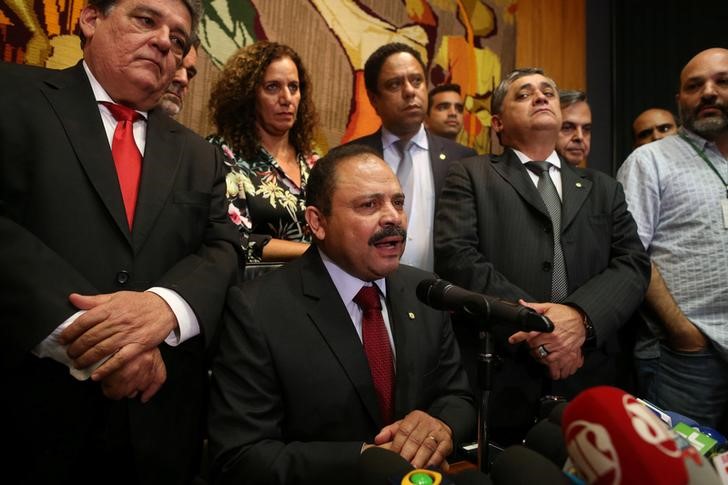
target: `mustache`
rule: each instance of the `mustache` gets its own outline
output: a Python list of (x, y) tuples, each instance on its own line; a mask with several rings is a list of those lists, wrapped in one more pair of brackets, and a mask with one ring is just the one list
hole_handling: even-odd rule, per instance
[(390, 225), (382, 229), (371, 236), (368, 242), (369, 245), (373, 245), (377, 243), (383, 239), (390, 237), (396, 237), (398, 236), (406, 240), (407, 232), (402, 226), (398, 225)]
[(728, 113), (728, 107), (717, 99), (708, 101), (706, 100), (701, 100), (697, 107), (692, 112), (697, 113), (702, 109), (708, 107), (718, 109), (724, 113)]

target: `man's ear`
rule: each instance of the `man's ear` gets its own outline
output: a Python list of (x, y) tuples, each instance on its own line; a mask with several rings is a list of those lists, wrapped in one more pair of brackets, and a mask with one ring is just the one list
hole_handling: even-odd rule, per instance
[(494, 131), (496, 134), (501, 132), (503, 128), (502, 120), (501, 119), (499, 115), (492, 115), (491, 120), (491, 126)]
[(324, 214), (315, 206), (307, 206), (305, 212), (305, 218), (311, 232), (316, 240), (324, 240), (326, 231), (326, 219)]
[(379, 114), (378, 106), (379, 102), (379, 99), (377, 94), (369, 90), (367, 90), (367, 96), (369, 100), (370, 103), (374, 109), (377, 114)]
[(87, 6), (82, 9), (79, 18), (79, 25), (86, 40), (91, 39), (96, 29), (97, 22), (102, 16), (101, 11), (95, 6)]

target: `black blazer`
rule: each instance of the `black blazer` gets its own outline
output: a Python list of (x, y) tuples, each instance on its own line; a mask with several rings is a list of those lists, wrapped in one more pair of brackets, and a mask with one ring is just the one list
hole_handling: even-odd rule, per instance
[[(477, 154), (474, 149), (465, 146), (450, 140), (434, 134), (426, 130), (429, 147), (429, 152), (434, 182), (436, 194), (440, 194), (441, 192), (450, 162), (468, 157), (474, 156)], [(360, 144), (368, 146), (375, 150), (381, 155), (383, 154), (383, 148), (380, 129), (376, 132), (371, 134), (351, 141), (346, 144)], [(436, 197), (435, 202), (437, 208), (439, 197)]]
[[(435, 269), (442, 277), (468, 289), (513, 301), (523, 298), (528, 301), (550, 301), (553, 246), (550, 217), (545, 205), (523, 165), (512, 150), (506, 150), (503, 155), (475, 157), (452, 163), (440, 199), (440, 206), (435, 219)], [(650, 262), (638, 237), (636, 225), (627, 209), (622, 187), (616, 180), (598, 171), (574, 168), (562, 160), (561, 167), (563, 198), (561, 237), (568, 278), (569, 294), (563, 303), (571, 304), (583, 310), (594, 325), (598, 347), (616, 349), (616, 332), (630, 317), (643, 299), (649, 281)], [(538, 382), (544, 368), (524, 352), (522, 363), (533, 366), (528, 375), (509, 380), (526, 389), (529, 380)], [(575, 391), (591, 383), (588, 363), (565, 383)], [(501, 344), (507, 335), (514, 333), (513, 329), (500, 329)], [(504, 345), (500, 350), (505, 353), (511, 350)], [(541, 389), (534, 384), (534, 393)]]
[[(225, 197), (225, 171), (220, 154), (197, 135), (155, 109), (149, 113), (145, 151), (133, 233), (128, 228), (111, 152), (91, 87), (81, 64), (66, 70), (56, 71), (0, 63), (0, 206), (0, 265), (4, 270), (0, 285), (0, 302), (3, 370), (10, 376), (15, 396), (23, 396), (11, 405), (23, 437), (10, 437), (28, 460), (38, 459), (48, 469), (45, 454), (59, 446), (74, 458), (58, 459), (59, 472), (79, 466), (77, 453), (93, 445), (89, 441), (94, 432), (113, 427), (114, 420), (125, 421), (140, 470), (149, 469), (149, 479), (172, 483), (193, 464), (200, 445), (200, 415), (204, 398), (205, 371), (202, 352), (216, 330), (228, 286), (234, 281), (238, 266), (238, 236), (227, 215)], [(168, 376), (165, 385), (146, 406), (135, 400), (107, 401), (96, 383), (75, 381), (63, 365), (31, 355), (29, 351), (76, 311), (68, 301), (69, 293), (93, 294), (146, 289), (155, 285), (178, 292), (197, 314), (202, 334), (175, 348), (160, 345)], [(65, 415), (54, 408), (61, 402), (74, 412)], [(53, 430), (65, 427), (66, 433), (55, 434)]]
[[(351, 472), (358, 459), (363, 442), (370, 442), (383, 426), (369, 369), (362, 345), (345, 307), (321, 260), (316, 247), (312, 247), (299, 259), (280, 269), (230, 290), (220, 351), (214, 363), (209, 425), (209, 440), (213, 477), (219, 483), (339, 483), (344, 475)], [(468, 438), (475, 430), (475, 411), (448, 315), (425, 306), (414, 296), (417, 283), (431, 275), (415, 268), (402, 266), (387, 278), (387, 301), (396, 351), (395, 419), (400, 419), (410, 411), (420, 408), (451, 426), (456, 443)]]

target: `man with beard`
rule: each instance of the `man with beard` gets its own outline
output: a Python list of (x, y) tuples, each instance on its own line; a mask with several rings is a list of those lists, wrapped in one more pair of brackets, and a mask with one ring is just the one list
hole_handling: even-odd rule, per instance
[(559, 93), (561, 108), (562, 124), (557, 141), (556, 150), (568, 163), (574, 166), (584, 166), (590, 150), (592, 122), (592, 114), (584, 92), (573, 90), (564, 90)]
[(182, 63), (176, 71), (172, 81), (165, 92), (159, 100), (159, 107), (167, 114), (172, 117), (178, 116), (182, 109), (184, 99), (189, 91), (189, 84), (197, 73), (196, 65), (197, 57), (197, 50), (201, 43), (199, 38), (194, 32), (192, 36), (190, 49), (183, 59)]
[(398, 453), (416, 467), (437, 466), (475, 430), (475, 409), (448, 314), (427, 307), (414, 296), (417, 283), (433, 274), (399, 264), (406, 236), (406, 219), (403, 194), (395, 174), (373, 149), (355, 144), (334, 149), (316, 163), (308, 178), (306, 218), (315, 242), (303, 256), (282, 268), (230, 290), (219, 354), (214, 363), (209, 422), (209, 444), (215, 483), (342, 483), (345, 472), (351, 473), (364, 449), (377, 445)]
[(728, 299), (726, 293), (728, 272), (728, 49), (712, 48), (698, 53), (682, 70), (677, 100), (682, 126), (676, 135), (637, 148), (619, 169), (618, 178), (624, 185), (629, 206), (639, 227), (639, 235), (652, 260), (652, 280), (645, 299), (646, 318), (650, 332), (639, 340), (636, 352), (640, 382), (646, 397), (661, 407), (687, 415), (702, 424), (720, 428), (725, 434), (728, 403)]

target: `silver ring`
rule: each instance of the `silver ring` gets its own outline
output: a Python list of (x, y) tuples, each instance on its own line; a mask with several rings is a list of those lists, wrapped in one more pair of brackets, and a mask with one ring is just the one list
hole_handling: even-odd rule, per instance
[(539, 359), (542, 359), (549, 355), (549, 351), (544, 347), (546, 346), (542, 344), (536, 349)]

